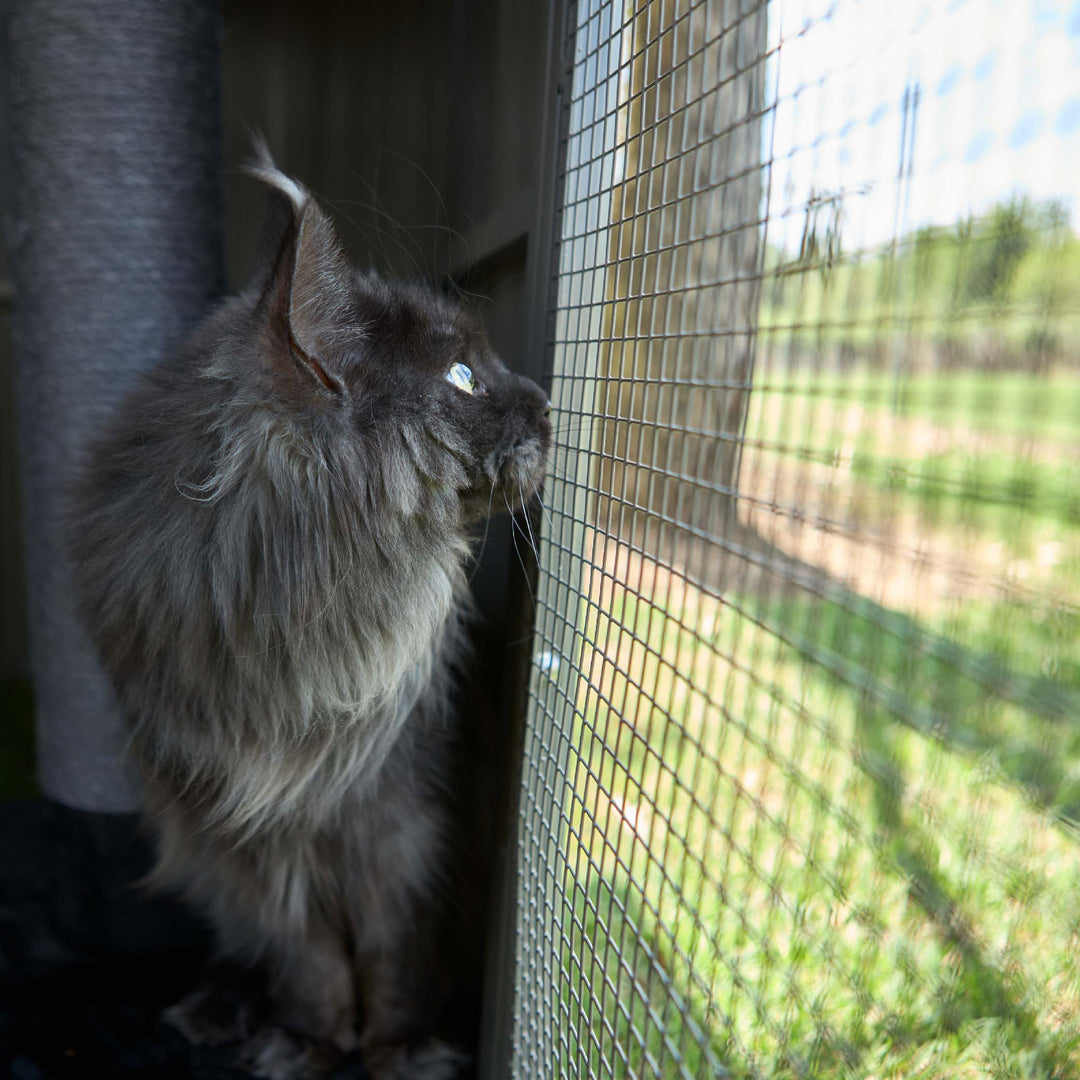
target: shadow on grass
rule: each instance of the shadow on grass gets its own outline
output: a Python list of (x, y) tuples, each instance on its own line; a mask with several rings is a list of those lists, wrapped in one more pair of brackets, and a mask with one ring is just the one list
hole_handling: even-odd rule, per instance
[(754, 530), (739, 523), (724, 542), (715, 580), (691, 582), (729, 605), (803, 657), (822, 674), (850, 690), (895, 721), (969, 757), (991, 756), (1002, 778), (1063, 825), (1080, 825), (1080, 778), (1071, 764), (1080, 759), (1080, 612), (1068, 607), (1036, 609), (1004, 600), (967, 601), (942, 633), (849, 589), (817, 567), (786, 554)]
[(874, 781), (874, 814), (884, 862), (893, 866), (906, 882), (909, 897), (923, 911), (942, 942), (947, 946), (947, 966), (940, 972), (935, 994), (936, 1009), (919, 1027), (902, 1033), (904, 1040), (923, 1041), (960, 1032), (965, 1025), (991, 1020), (1002, 1022), (999, 1042), (1014, 1053), (1022, 1047), (1029, 1059), (1023, 1071), (1014, 1063), (1000, 1074), (1007, 1076), (1065, 1077), (1074, 1075), (1078, 1039), (1063, 1032), (1041, 1030), (1036, 1014), (1025, 1001), (1030, 997), (1021, 977), (1008, 963), (1002, 967), (991, 960), (950, 884), (939, 871), (937, 844), (918, 821), (904, 810), (907, 781), (892, 742), (896, 728), (877, 710), (865, 710), (859, 728), (860, 754), (878, 767), (866, 770)]
[[(1080, 781), (1072, 765), (1080, 756), (1080, 668), (1072, 657), (1080, 657), (1080, 615), (1063, 618), (1053, 641), (1040, 641), (1040, 627), (1026, 609), (1000, 601), (981, 612), (984, 625), (1010, 628), (1010, 632), (958, 626), (967, 643), (932, 632), (912, 618), (837, 588), (835, 598), (797, 595), (771, 601), (761, 615), (762, 623), (829, 678), (855, 692), (870, 708), (968, 758), (991, 757), (999, 777), (1022, 791), (1029, 801), (1065, 826), (1080, 822)], [(1037, 666), (1041, 648), (1043, 657), (1062, 657), (1059, 679), (1018, 669), (1018, 665)], [(1066, 834), (1075, 839), (1079, 835), (1071, 828)], [(1018, 653), (1013, 664), (1009, 652)]]
[(572, 903), (568, 905), (569, 925), (564, 927), (558, 1011), (569, 1020), (560, 1063), (560, 1075), (731, 1078), (757, 1077), (761, 1074), (740, 1060), (737, 1050), (699, 995), (687, 991), (684, 978), (686, 958), (678, 955), (642, 900), (641, 886), (620, 873), (614, 883), (591, 866), (584, 883), (575, 881)]
[[(862, 770), (873, 783), (874, 824), (883, 860), (906, 880), (909, 897), (924, 913), (947, 949), (947, 970), (940, 971), (933, 1014), (889, 1034), (892, 1043), (921, 1043), (955, 1034), (972, 1022), (1001, 1021), (1000, 1043), (1025, 1050), (1029, 1059), (1022, 1070), (1015, 1061), (1001, 1075), (1073, 1076), (1077, 1037), (1041, 1029), (1021, 976), (989, 958), (963, 909), (955, 887), (939, 872), (938, 845), (914, 812), (906, 812), (905, 796), (911, 779), (896, 741), (901, 727), (908, 727), (971, 761), (993, 760), (992, 778), (1020, 790), (1028, 801), (1065, 827), (1080, 821), (1080, 785), (1073, 766), (1080, 756), (1080, 616), (1061, 613), (1050, 627), (1030, 609), (1002, 602), (973, 605), (949, 628), (956, 636), (938, 634), (914, 619), (832, 584), (765, 599), (760, 623), (793, 648), (830, 680), (857, 695), (856, 753)], [(1061, 658), (1055, 678), (1032, 672), (1048, 657)], [(1074, 842), (1079, 834), (1070, 826), (1061, 832)], [(1006, 876), (1024, 867), (998, 867)]]
[[(890, 853), (909, 878), (911, 895), (955, 949), (956, 959), (937, 991), (937, 1009), (922, 1017), (892, 1015), (877, 1025), (854, 1020), (847, 1031), (818, 1016), (811, 1032), (786, 1038), (780, 1031), (771, 1055), (748, 1052), (712, 1001), (686, 991), (686, 957), (675, 954), (668, 936), (656, 923), (636, 887), (624, 877), (614, 882), (596, 875), (574, 894), (572, 926), (563, 947), (558, 1011), (567, 1021), (558, 1064), (562, 1075), (751, 1080), (778, 1080), (875, 1075), (874, 1062), (885, 1046), (900, 1066), (960, 1032), (965, 1025), (1002, 1021), (999, 1042), (1004, 1059), (1002, 1068), (978, 1075), (1052, 1078), (1073, 1076), (1072, 1045), (1040, 1032), (1035, 1017), (1010, 989), (1000, 971), (985, 959), (955, 902), (928, 862), (901, 838), (895, 838)], [(764, 1015), (751, 984), (738, 980), (763, 1024), (776, 1028), (778, 1018)], [(1018, 1045), (1028, 1048), (1022, 1068), (1015, 1049)]]
[[(853, 696), (856, 725), (852, 754), (872, 785), (876, 857), (905, 883), (909, 896), (945, 948), (941, 969), (930, 973), (932, 1006), (921, 1015), (893, 1015), (884, 1023), (854, 1022), (849, 1030), (829, 1030), (826, 1018), (816, 1019), (820, 1034), (764, 1069), (767, 1076), (847, 1075), (880, 1053), (883, 1042), (902, 1056), (907, 1046), (916, 1057), (939, 1040), (963, 1043), (974, 1030), (992, 1031), (983, 1060), (994, 1077), (1062, 1077), (1075, 1075), (1079, 1039), (1039, 1014), (1021, 966), (988, 951), (963, 907), (963, 890), (939, 871), (938, 844), (916, 813), (905, 811), (905, 798), (915, 779), (897, 744), (903, 729), (914, 731), (985, 772), (988, 783), (1006, 784), (1055, 822), (1070, 841), (1080, 839), (1080, 781), (1074, 764), (1080, 759), (1080, 613), (1045, 603), (1035, 607), (996, 599), (971, 601), (933, 627), (853, 592), (815, 567), (792, 558), (749, 529), (739, 528), (726, 553), (752, 568), (750, 575), (727, 572), (714, 583), (695, 582), (788, 647), (816, 675)], [(1024, 876), (1040, 869), (1013, 863), (992, 868), (1010, 901), (1024, 902)], [(759, 1076), (752, 1066), (731, 1064), (733, 1076)], [(719, 1058), (727, 1063), (727, 1046), (716, 1043)]]

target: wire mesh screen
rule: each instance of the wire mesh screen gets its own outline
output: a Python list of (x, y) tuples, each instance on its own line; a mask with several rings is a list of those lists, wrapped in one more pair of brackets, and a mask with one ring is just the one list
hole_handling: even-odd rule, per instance
[(1080, 252), (1080, 9), (1070, 3), (942, 0), (894, 5), (837, 0), (581, 0), (576, 9), (551, 329), (555, 448), (545, 489), (520, 816), (513, 1072), (516, 1077), (1060, 1077), (1080, 1075)]

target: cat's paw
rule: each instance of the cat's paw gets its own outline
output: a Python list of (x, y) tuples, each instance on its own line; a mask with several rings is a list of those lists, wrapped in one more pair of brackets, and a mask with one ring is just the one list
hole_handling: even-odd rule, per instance
[(421, 1042), (408, 1044), (378, 1044), (365, 1046), (362, 1052), (363, 1062), (373, 1080), (459, 1080), (470, 1061), (470, 1057), (457, 1049), (437, 1039), (429, 1039)]
[(314, 1080), (328, 1075), (343, 1057), (341, 1050), (327, 1043), (317, 1042), (275, 1026), (263, 1027), (246, 1040), (239, 1050), (235, 1060), (237, 1066), (262, 1080)]
[(214, 1045), (246, 1039), (260, 1022), (263, 1003), (254, 996), (233, 985), (219, 985), (209, 981), (198, 987), (179, 1002), (163, 1011), (162, 1019), (179, 1030), (193, 1045)]

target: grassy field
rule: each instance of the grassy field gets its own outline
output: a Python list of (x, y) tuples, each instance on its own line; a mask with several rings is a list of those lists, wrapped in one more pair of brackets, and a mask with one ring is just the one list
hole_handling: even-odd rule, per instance
[[(585, 581), (572, 744), (560, 1009), (569, 1030), (562, 1049), (567, 1076), (608, 1067), (614, 1076), (885, 1077), (1080, 1077), (1080, 596), (1080, 379), (957, 375), (896, 380), (858, 371), (851, 377), (763, 379), (752, 398), (741, 484), (748, 523), (768, 533), (786, 497), (818, 511), (795, 526), (772, 529), (771, 540), (785, 555), (829, 568), (828, 548), (854, 536), (868, 567), (824, 575), (819, 588), (783, 588), (778, 580), (697, 588), (673, 568), (608, 544), (595, 551), (608, 568)], [(928, 564), (967, 566), (947, 595), (934, 588)], [(897, 541), (920, 537), (918, 550)]]
[[(1080, 376), (1070, 372), (1040, 378), (1016, 372), (985, 373), (968, 371), (943, 374), (925, 373), (899, 376), (863, 368), (841, 373), (833, 371), (764, 371), (758, 381), (755, 405), (759, 412), (788, 397), (796, 401), (853, 404), (885, 411), (900, 418), (915, 418), (958, 427), (960, 432), (999, 436), (1027, 436), (1075, 447), (1080, 443)], [(801, 436), (811, 435), (810, 447), (822, 450), (829, 440), (828, 433), (799, 430)], [(747, 429), (747, 438), (776, 435), (775, 429), (757, 430), (752, 419)]]

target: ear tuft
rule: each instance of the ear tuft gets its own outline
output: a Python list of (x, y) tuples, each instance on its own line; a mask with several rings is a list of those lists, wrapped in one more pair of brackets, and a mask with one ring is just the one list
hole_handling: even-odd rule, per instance
[(268, 272), (253, 279), (260, 297), (259, 306), (275, 348), (267, 351), (268, 360), (299, 364), (325, 388), (339, 393), (342, 387), (333, 370), (335, 348), (346, 334), (354, 336), (363, 332), (353, 309), (352, 271), (329, 220), (305, 186), (278, 170), (262, 137), (254, 137), (254, 158), (246, 167), (247, 172), (267, 184), (271, 190), (268, 218), (260, 246)]
[(274, 162), (265, 139), (260, 133), (253, 136), (253, 157), (245, 166), (245, 171), (250, 175), (260, 180), (283, 195), (290, 203), (297, 214), (301, 213), (311, 197), (306, 187), (279, 170)]

